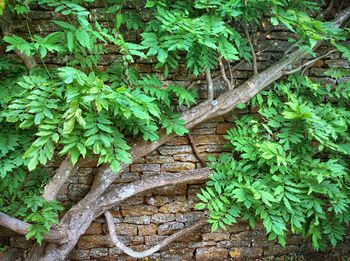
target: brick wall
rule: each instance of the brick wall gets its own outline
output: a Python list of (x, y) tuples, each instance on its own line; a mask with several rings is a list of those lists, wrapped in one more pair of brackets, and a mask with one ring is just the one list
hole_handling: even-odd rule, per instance
[[(254, 229), (249, 229), (247, 223), (240, 222), (226, 229), (211, 234), (208, 226), (178, 240), (145, 260), (263, 260), (335, 260), (350, 257), (350, 236), (346, 237), (345, 241), (339, 244), (336, 249), (329, 249), (323, 253), (317, 253), (312, 250), (310, 242), (295, 235), (289, 235), (286, 248), (280, 247), (276, 241), (268, 241), (261, 223)], [(196, 220), (205, 216), (204, 212), (193, 210), (198, 200), (196, 196), (203, 184), (190, 184), (186, 185), (170, 186), (154, 190), (130, 199), (119, 206), (112, 209), (116, 231), (124, 243), (136, 250), (143, 250), (149, 248), (169, 235), (187, 226)], [(178, 137), (133, 164), (127, 172), (114, 182), (113, 189), (117, 189), (124, 184), (164, 172), (175, 172), (194, 169), (201, 166), (198, 160), (194, 155), (187, 137)], [(134, 260), (123, 253), (111, 243), (107, 231), (104, 216), (94, 221), (84, 236), (80, 238), (77, 248), (72, 252), (70, 260)], [(223, 136), (228, 128), (235, 127), (231, 115), (227, 115), (203, 123), (194, 128), (191, 132), (200, 154), (204, 157), (210, 155), (217, 155), (224, 150), (225, 140)], [(268, 33), (269, 28), (262, 28), (255, 34), (256, 40), (256, 51), (264, 50), (258, 57), (258, 67), (260, 71), (267, 67), (280, 57), (288, 45), (287, 39), (290, 35), (279, 28)], [(99, 170), (93, 166), (97, 163), (92, 161), (81, 168), (65, 185), (61, 192), (60, 199), (67, 207), (81, 199), (89, 190), (94, 176)], [(307, 72), (311, 77), (324, 82), (335, 84), (334, 80), (321, 76), (328, 66), (336, 66), (349, 68), (349, 64), (340, 58), (338, 54), (332, 54), (328, 59), (318, 62)], [(47, 10), (36, 10), (33, 17), (32, 30), (37, 33), (56, 30), (45, 20), (53, 18), (54, 13)], [(0, 227), (0, 243), (22, 250), (27, 248), (33, 243)], [(184, 68), (180, 67), (177, 72), (171, 74), (165, 82), (171, 81), (188, 85), (193, 81), (193, 76), (188, 76)], [(251, 67), (248, 63), (240, 65), (233, 75), (237, 85), (252, 75)], [(154, 70), (152, 62), (139, 61), (135, 66), (142, 72), (147, 73), (151, 72), (160, 73)], [(111, 53), (100, 66), (108, 66), (118, 54), (115, 49), (110, 47)], [(220, 80), (216, 80), (214, 84), (216, 96), (225, 91), (224, 85)], [(100, 20), (107, 20), (98, 5), (92, 10)], [(206, 99), (205, 85), (198, 85), (200, 99)], [(139, 38), (138, 34), (133, 34), (126, 37), (131, 40), (135, 40)], [(49, 170), (53, 171), (59, 160), (55, 160)], [(54, 59), (49, 64), (60, 64), (60, 60)], [(254, 113), (247, 109), (244, 113)]]

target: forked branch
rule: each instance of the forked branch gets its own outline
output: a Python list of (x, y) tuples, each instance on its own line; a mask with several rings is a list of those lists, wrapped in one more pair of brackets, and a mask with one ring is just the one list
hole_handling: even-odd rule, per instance
[(137, 258), (143, 258), (151, 255), (178, 239), (196, 230), (208, 222), (204, 221), (206, 220), (201, 220), (192, 225), (177, 232), (167, 238), (151, 248), (147, 250), (138, 252), (128, 247), (121, 241), (119, 239), (116, 233), (113, 220), (113, 217), (108, 210), (105, 215), (110, 236), (115, 246), (121, 250), (126, 254), (132, 257)]
[(293, 74), (302, 70), (303, 68), (302, 74), (304, 73), (306, 69), (307, 69), (312, 65), (318, 61), (324, 58), (337, 51), (338, 50), (331, 50), (325, 54), (317, 57), (305, 63), (294, 69), (289, 71), (285, 71), (285, 74), (288, 75)]

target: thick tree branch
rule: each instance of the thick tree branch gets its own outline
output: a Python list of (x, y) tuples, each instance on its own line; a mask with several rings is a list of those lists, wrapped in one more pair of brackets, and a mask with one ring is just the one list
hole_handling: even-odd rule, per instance
[(106, 213), (105, 211), (105, 216), (107, 223), (108, 228), (112, 241), (115, 245), (118, 248), (128, 255), (135, 258), (143, 258), (149, 256), (170, 244), (171, 243), (185, 235), (193, 232), (208, 222), (204, 221), (206, 220), (201, 220), (190, 226), (179, 231), (168, 237), (164, 240), (153, 247), (147, 250), (139, 252), (132, 249), (126, 246), (123, 242), (119, 240), (116, 234), (112, 215), (108, 210)]
[(67, 155), (63, 162), (61, 163), (60, 167), (56, 170), (55, 174), (46, 185), (44, 189), (44, 191), (43, 198), (47, 201), (51, 201), (56, 200), (58, 194), (60, 190), (69, 177), (75, 173), (78, 169), (81, 162), (80, 160), (74, 167), (70, 159), (70, 155)]
[[(212, 101), (205, 101), (186, 112), (182, 113), (182, 117), (186, 122), (186, 128), (190, 129), (202, 122), (227, 113), (233, 109), (238, 104), (247, 102), (259, 92), (273, 82), (285, 75), (284, 72), (289, 69), (295, 62), (300, 60), (307, 56), (307, 53), (299, 50), (296, 50), (280, 60), (270, 67), (252, 77), (244, 83), (236, 88), (225, 93), (218, 97), (216, 106), (212, 106)], [(176, 136), (175, 134), (167, 135), (163, 129), (159, 134), (160, 140), (151, 143), (149, 142), (141, 141), (133, 145), (131, 152), (133, 161), (138, 159), (146, 155), (156, 149)], [(90, 192), (87, 197), (86, 200), (94, 199), (103, 193), (118, 175), (112, 172), (106, 164), (97, 177)], [(350, 15), (350, 6), (337, 16), (340, 21), (345, 22)], [(128, 165), (124, 163), (121, 172), (127, 170)], [(336, 20), (335, 21), (336, 26), (342, 24)]]
[(200, 162), (202, 166), (203, 167), (207, 167), (207, 165), (204, 159), (203, 159), (199, 153), (198, 149), (193, 138), (191, 134), (190, 133), (186, 136), (188, 136), (189, 140), (192, 150), (196, 157)]
[(209, 178), (211, 170), (207, 168), (198, 168), (200, 169), (191, 170), (178, 173), (161, 173), (158, 175), (149, 177), (142, 180), (136, 181), (125, 185), (117, 190), (112, 188), (104, 195), (99, 207), (100, 208), (99, 213), (97, 216), (103, 213), (115, 205), (120, 203), (125, 200), (138, 194), (157, 188), (171, 185), (184, 184), (203, 181)]
[[(0, 226), (2, 226), (22, 235), (26, 235), (28, 233), (30, 224), (13, 217), (10, 216), (4, 213), (0, 212)], [(49, 234), (44, 237), (44, 240), (50, 242), (61, 243), (65, 243), (68, 239), (68, 237), (66, 233), (60, 230), (55, 229), (55, 227), (54, 227), (50, 230)]]

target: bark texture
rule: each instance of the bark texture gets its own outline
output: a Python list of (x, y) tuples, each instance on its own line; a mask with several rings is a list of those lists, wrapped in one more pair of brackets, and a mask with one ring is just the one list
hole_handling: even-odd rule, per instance
[[(18, 233), (18, 234), (25, 235), (28, 233), (30, 224), (10, 216), (4, 213), (0, 212), (0, 225)], [(50, 242), (62, 243), (66, 242), (67, 238), (67, 234), (63, 231), (62, 230), (58, 230), (54, 227), (52, 227), (49, 234), (44, 237), (44, 240)]]
[(44, 190), (43, 198), (47, 201), (51, 201), (56, 200), (58, 194), (60, 190), (69, 177), (77, 170), (78, 166), (79, 165), (73, 166), (73, 165), (70, 159), (70, 156), (68, 155), (61, 164), (59, 168), (56, 170), (55, 174), (50, 180), (45, 187)]

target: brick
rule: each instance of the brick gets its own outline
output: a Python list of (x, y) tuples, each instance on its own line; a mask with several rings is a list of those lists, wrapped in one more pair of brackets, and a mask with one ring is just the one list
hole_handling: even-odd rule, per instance
[(140, 236), (144, 236), (155, 235), (157, 232), (157, 225), (153, 224), (149, 224), (151, 225), (146, 225), (138, 226), (138, 235)]
[(187, 136), (182, 136), (184, 137), (177, 137), (166, 143), (166, 145), (185, 145), (189, 144), (189, 140)]
[(90, 257), (93, 258), (98, 258), (103, 257), (109, 255), (109, 249), (107, 248), (94, 248), (90, 250)]
[(158, 208), (154, 207), (156, 206), (144, 205), (136, 205), (134, 206), (122, 206), (121, 210), (124, 217), (125, 216), (139, 216), (150, 215), (154, 214), (158, 212)]
[(75, 249), (75, 251), (74, 249), (70, 255), (70, 259), (80, 260), (84, 260), (89, 259), (90, 255), (89, 256), (90, 250), (85, 250)]
[(192, 149), (190, 145), (182, 145), (180, 146), (163, 146), (158, 149), (161, 155), (169, 155), (180, 154), (192, 152)]
[(126, 223), (139, 224), (150, 224), (150, 218), (151, 220), (150, 216), (139, 216), (135, 217), (131, 216), (126, 216), (128, 217), (125, 217), (123, 221)]
[(90, 190), (90, 186), (81, 184), (70, 184), (68, 188), (68, 194), (69, 200), (74, 201), (78, 201), (84, 197), (89, 191)]
[(162, 223), (168, 222), (170, 221), (174, 221), (175, 219), (175, 215), (173, 214), (156, 214), (152, 216), (151, 220), (152, 222), (157, 224)]
[(218, 232), (220, 233), (206, 233), (202, 235), (204, 241), (218, 241), (229, 240), (230, 238), (230, 234), (226, 232), (227, 233), (223, 232)]
[(172, 201), (173, 201), (173, 199), (169, 197), (165, 196), (155, 196), (153, 197), (147, 197), (146, 199), (146, 203), (154, 206), (162, 206)]
[(193, 249), (189, 249), (185, 247), (183, 247), (179, 249), (172, 249), (170, 246), (169, 249), (166, 251), (162, 251), (160, 260), (170, 260), (168, 261), (177, 260), (190, 260), (192, 259), (194, 250)]
[(156, 172), (160, 171), (160, 165), (158, 164), (135, 164), (131, 165), (131, 171), (140, 171), (138, 172), (149, 171)]
[[(226, 134), (227, 130), (228, 130), (234, 127), (234, 124), (228, 123), (219, 123), (216, 129), (216, 133), (219, 134)], [(228, 141), (226, 140), (225, 140), (226, 142)]]
[(227, 140), (221, 135), (195, 135), (193, 136), (194, 142), (197, 146), (202, 145), (215, 144), (215, 145), (219, 144), (223, 144), (227, 143)]
[(174, 201), (176, 202), (172, 202), (163, 206), (159, 209), (159, 212), (166, 213), (172, 213), (181, 212), (185, 212), (190, 210), (190, 207), (188, 203), (186, 202), (182, 202)]
[(78, 248), (81, 249), (89, 249), (99, 247), (111, 247), (115, 245), (111, 242), (111, 241), (108, 235), (85, 235), (81, 237), (80, 238), (78, 242)]
[[(132, 236), (136, 236), (137, 234), (137, 225), (132, 224), (128, 224), (123, 223), (119, 224), (115, 224), (114, 226), (116, 235), (117, 234), (118, 235)], [(103, 226), (103, 227), (105, 234), (108, 234), (108, 231), (106, 226)]]
[(177, 213), (176, 216), (176, 221), (181, 222), (187, 223), (188, 222), (193, 222), (205, 217), (205, 216), (204, 212), (199, 212), (200, 211), (196, 212), (192, 212), (182, 213)]
[(174, 155), (173, 157), (176, 161), (187, 162), (199, 162), (199, 161), (196, 156), (195, 156), (192, 154), (177, 154), (179, 155)]
[(85, 233), (87, 235), (102, 234), (102, 228), (101, 224), (97, 223), (93, 222), (95, 223), (92, 223)]
[(227, 249), (212, 247), (208, 248), (200, 248), (196, 249), (196, 254), (195, 256), (197, 260), (222, 260), (226, 259), (228, 254), (228, 250)]
[(187, 162), (175, 162), (173, 163), (169, 163), (163, 164), (161, 165), (161, 169), (162, 171), (171, 172), (179, 172), (188, 170), (192, 170), (195, 169), (195, 164)]
[(183, 223), (177, 222), (169, 222), (158, 226), (158, 234), (161, 235), (167, 235), (172, 234), (178, 230), (183, 228), (185, 227)]
[(160, 164), (174, 162), (174, 161), (173, 157), (169, 156), (165, 156), (158, 155), (154, 156), (147, 156), (146, 158), (146, 162), (149, 163), (156, 163)]
[(229, 256), (235, 260), (237, 259), (242, 260), (252, 259), (255, 258), (259, 258), (261, 257), (263, 253), (263, 249), (262, 248), (250, 247), (242, 247), (238, 248), (234, 248), (230, 249), (229, 254)]

